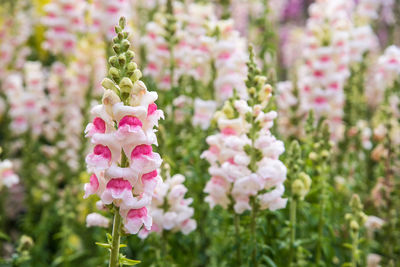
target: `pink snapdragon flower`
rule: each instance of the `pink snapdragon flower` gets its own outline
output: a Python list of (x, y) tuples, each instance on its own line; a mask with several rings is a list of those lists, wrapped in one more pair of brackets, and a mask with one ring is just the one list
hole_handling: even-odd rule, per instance
[[(160, 155), (152, 150), (157, 144), (157, 139), (155, 133), (159, 120), (164, 117), (163, 111), (159, 109), (155, 103), (158, 97), (157, 93), (148, 91), (145, 84), (140, 79), (142, 74), (133, 62), (129, 62), (135, 53), (128, 48), (116, 50), (116, 54), (110, 60), (112, 66), (110, 73), (115, 70), (118, 76), (112, 75), (112, 79), (106, 78), (101, 83), (104, 88), (102, 104), (94, 106), (92, 110), (93, 120), (87, 126), (85, 131), (86, 137), (90, 138), (94, 150), (86, 156), (87, 169), (91, 173), (90, 182), (84, 185), (85, 198), (95, 194), (101, 199), (102, 205), (112, 205), (116, 208), (114, 216), (122, 216), (123, 226), (126, 231), (131, 234), (137, 234), (144, 224), (145, 229), (150, 230), (152, 225), (152, 218), (148, 210), (151, 203), (156, 186), (162, 180), (157, 171), (162, 162)], [(114, 43), (127, 42), (127, 31), (113, 40)], [(126, 57), (126, 61), (122, 66), (111, 60), (118, 57)], [(129, 77), (120, 77), (121, 73), (116, 67), (126, 68)], [(120, 19), (119, 26), (116, 27), (117, 31), (123, 31), (125, 24), (125, 19)]]
[[(220, 133), (206, 137), (209, 149), (203, 152), (201, 157), (206, 159), (210, 164), (209, 172), (212, 177), (207, 183), (204, 192), (208, 194), (205, 200), (212, 207), (219, 205), (226, 209), (232, 207), (236, 213), (240, 214), (247, 210), (251, 210), (250, 199), (254, 198), (261, 209), (277, 210), (286, 206), (287, 199), (282, 198), (284, 191), (283, 183), (286, 178), (286, 167), (278, 158), (284, 151), (284, 145), (269, 132), (277, 115), (274, 111), (263, 113), (264, 104), (249, 106), (246, 100), (228, 100), (222, 110), (217, 112), (216, 116)], [(249, 138), (251, 129), (250, 124), (246, 119), (250, 113), (262, 128), (253, 144)], [(256, 166), (257, 170), (253, 173), (250, 168), (251, 158), (247, 149), (257, 149), (263, 157), (257, 161)], [(260, 193), (264, 190), (268, 193)]]
[(8, 160), (5, 160), (0, 162), (0, 189), (4, 186), (8, 188), (10, 188), (19, 183), (19, 177), (15, 174), (13, 170), (13, 166), (12, 162)]
[(192, 120), (192, 124), (195, 126), (199, 126), (202, 130), (204, 130), (208, 129), (211, 123), (211, 120), (215, 111), (217, 107), (217, 103), (215, 101), (209, 100), (203, 100), (199, 98), (196, 98), (194, 102), (194, 115)]
[[(175, 176), (169, 177), (163, 182), (158, 183), (154, 193), (152, 203), (148, 210), (153, 218), (153, 227), (149, 230), (144, 228), (140, 231), (139, 236), (141, 238), (146, 238), (150, 232), (155, 232), (160, 233), (163, 231), (170, 231), (177, 232), (179, 231), (186, 235), (196, 229), (196, 221), (192, 217), (194, 213), (194, 209), (189, 206), (193, 200), (190, 198), (184, 198), (188, 190), (183, 184), (185, 177), (180, 174), (176, 174)], [(168, 208), (164, 209), (166, 205)]]
[(108, 228), (110, 222), (109, 219), (98, 213), (91, 213), (87, 215), (86, 220), (86, 226), (89, 227), (99, 227)]
[[(29, 62), (25, 64), (24, 71), (24, 76), (18, 73), (9, 75), (3, 86), (8, 100), (10, 104), (10, 109), (9, 113), (12, 119), (11, 125), (11, 129), (17, 136), (28, 131), (32, 132), (33, 137), (37, 138), (43, 132), (43, 124), (46, 119), (44, 109), (46, 105), (47, 101), (44, 91), (44, 75), (41, 64), (38, 62)], [(25, 87), (23, 84), (25, 81)]]
[(48, 4), (44, 7), (45, 15), (42, 19), (42, 24), (47, 27), (45, 35), (46, 40), (43, 45), (44, 49), (48, 50), (55, 54), (70, 54), (75, 51), (77, 42), (77, 34), (81, 33), (85, 31), (85, 13), (86, 5), (85, 1), (81, 0), (66, 1), (62, 0), (56, 0)]
[(90, 28), (91, 31), (102, 34), (110, 41), (115, 34), (114, 27), (118, 22), (118, 19), (122, 16), (129, 17), (130, 2), (127, 0), (110, 1), (106, 0), (94, 0), (89, 7), (89, 13), (91, 17), (92, 22)]
[(365, 84), (366, 89), (365, 90), (368, 105), (372, 108), (376, 108), (383, 100), (385, 89), (391, 87), (400, 74), (400, 48), (396, 46), (392, 45), (385, 49), (384, 53), (373, 63), (368, 72), (368, 75)]
[(330, 127), (333, 141), (342, 138), (344, 127), (342, 121), (345, 97), (343, 88), (346, 80), (350, 74), (349, 66), (350, 58), (350, 30), (352, 26), (350, 18), (353, 6), (351, 1), (326, 1), (322, 0), (314, 3), (309, 7), (310, 17), (307, 22), (307, 26), (305, 36), (305, 46), (303, 54), (303, 64), (298, 70), (298, 81), (297, 86), (299, 90), (300, 106), (300, 110), (306, 113), (310, 110), (313, 110), (317, 118), (325, 116)]

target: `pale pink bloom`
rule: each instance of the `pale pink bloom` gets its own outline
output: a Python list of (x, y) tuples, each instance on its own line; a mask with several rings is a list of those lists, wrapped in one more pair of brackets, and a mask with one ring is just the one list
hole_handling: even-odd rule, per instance
[(195, 126), (200, 126), (201, 129), (204, 130), (208, 129), (211, 123), (212, 118), (215, 111), (217, 107), (217, 103), (214, 101), (210, 100), (206, 101), (199, 98), (196, 98), (194, 102), (194, 115), (192, 120), (192, 124)]
[(366, 222), (365, 221), (365, 226), (368, 230), (372, 231), (379, 230), (385, 223), (386, 222), (382, 219), (378, 217), (374, 216), (368, 216)]
[(132, 209), (125, 211), (121, 211), (122, 214), (125, 219), (124, 221), (124, 225), (127, 231), (131, 234), (137, 234), (143, 225), (145, 229), (149, 230), (151, 229), (152, 221), (152, 217), (149, 215), (146, 207), (143, 207), (139, 209)]
[(110, 222), (109, 219), (98, 213), (91, 213), (87, 215), (86, 220), (86, 226), (89, 227), (99, 227), (108, 228)]
[(0, 162), (0, 190), (3, 186), (3, 185), (8, 188), (10, 188), (19, 183), (19, 177), (15, 174), (13, 170), (13, 166), (12, 162), (8, 160), (3, 160), (5, 161)]
[(267, 208), (271, 210), (272, 211), (286, 207), (287, 199), (283, 199), (282, 196), (284, 192), (284, 188), (283, 184), (279, 184), (276, 188), (269, 192), (258, 196), (259, 202), (262, 210)]
[(382, 258), (380, 255), (372, 253), (371, 253), (367, 255), (367, 267), (381, 267), (381, 265), (379, 264)]

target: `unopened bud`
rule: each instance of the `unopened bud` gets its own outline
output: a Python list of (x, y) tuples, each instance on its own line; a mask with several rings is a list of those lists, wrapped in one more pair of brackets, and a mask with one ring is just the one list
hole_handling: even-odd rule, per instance
[(312, 151), (309, 155), (309, 158), (314, 161), (318, 159), (318, 157), (317, 153), (313, 152)]
[(139, 69), (135, 69), (131, 78), (135, 81), (138, 81), (142, 76), (142, 74), (140, 70)]
[(115, 53), (119, 54), (121, 50), (121, 48), (119, 44), (114, 44), (113, 47), (112, 47)]
[(111, 67), (109, 71), (109, 75), (111, 76), (114, 81), (119, 81), (120, 77), (119, 70), (117, 68), (113, 67)]
[(118, 61), (121, 66), (125, 65), (126, 61), (126, 60), (124, 55), (120, 55), (119, 57), (118, 55)]
[(138, 80), (140, 81), (136, 81), (133, 85), (132, 94), (138, 95), (139, 94), (142, 92), (146, 92), (147, 90), (146, 86), (145, 85), (142, 81)]
[(130, 93), (133, 88), (133, 84), (131, 80), (129, 78), (125, 77), (124, 77), (119, 84), (120, 89), (121, 87), (121, 92), (126, 93)]
[(104, 89), (108, 89), (116, 91), (117, 90), (118, 90), (117, 86), (116, 85), (112, 80), (108, 78), (104, 78), (101, 83), (101, 84)]
[(130, 42), (128, 40), (124, 39), (121, 44), (121, 50), (122, 52), (126, 52), (129, 48), (130, 46)]

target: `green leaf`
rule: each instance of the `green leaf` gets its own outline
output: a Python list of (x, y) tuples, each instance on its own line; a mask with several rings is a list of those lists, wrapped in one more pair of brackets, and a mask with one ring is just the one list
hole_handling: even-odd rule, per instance
[(106, 235), (108, 243), (110, 243), (111, 245), (112, 241), (112, 235), (108, 233)]
[(10, 240), (9, 236), (2, 232), (0, 232), (0, 239), (9, 240)]
[(277, 267), (277, 265), (275, 263), (269, 256), (263, 255), (263, 257), (264, 261), (269, 265), (267, 266), (273, 267)]
[(111, 245), (106, 243), (95, 242), (95, 244), (101, 247), (109, 249), (111, 248)]
[(349, 243), (345, 243), (344, 242), (343, 247), (350, 249), (354, 248), (353, 247), (353, 245)]
[(120, 264), (125, 265), (132, 266), (140, 263), (140, 261), (128, 259), (126, 258), (120, 258)]
[(125, 244), (120, 244), (119, 247), (122, 248), (127, 247), (127, 245)]

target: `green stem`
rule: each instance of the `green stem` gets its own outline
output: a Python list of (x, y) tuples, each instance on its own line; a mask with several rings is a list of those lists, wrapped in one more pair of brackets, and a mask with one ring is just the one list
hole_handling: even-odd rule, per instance
[(112, 235), (112, 243), (110, 256), (109, 267), (118, 267), (119, 265), (119, 258), (120, 238), (120, 234), (122, 218), (120, 214), (119, 213), (119, 208), (115, 207), (114, 212), (114, 217)]
[(290, 267), (293, 261), (294, 255), (294, 245), (296, 233), (296, 209), (297, 203), (295, 199), (293, 198), (292, 198), (290, 203), (290, 229), (291, 233), (290, 240), (289, 262), (289, 267)]
[(359, 236), (357, 231), (356, 234), (355, 232), (353, 237), (352, 252), (352, 267), (357, 267), (357, 261), (358, 257), (357, 256), (358, 244), (358, 240)]
[[(321, 183), (321, 196), (319, 210), (319, 216), (318, 233), (318, 237), (317, 248), (316, 259), (317, 265), (320, 265), (322, 256), (322, 247), (323, 231), (323, 227), (325, 222), (324, 219), (325, 199), (325, 179), (321, 176), (325, 174), (322, 171), (320, 175)], [(326, 169), (322, 167), (323, 170)]]
[(237, 266), (241, 266), (242, 265), (241, 252), (241, 245), (240, 228), (240, 217), (239, 215), (235, 213), (234, 218), (235, 229), (236, 239), (236, 244), (237, 262)]
[(255, 200), (252, 201), (251, 224), (251, 235), (254, 248), (252, 252), (252, 257), (253, 267), (257, 267), (258, 266), (257, 257), (257, 248), (256, 229), (256, 225), (257, 207), (256, 203), (257, 204)]

